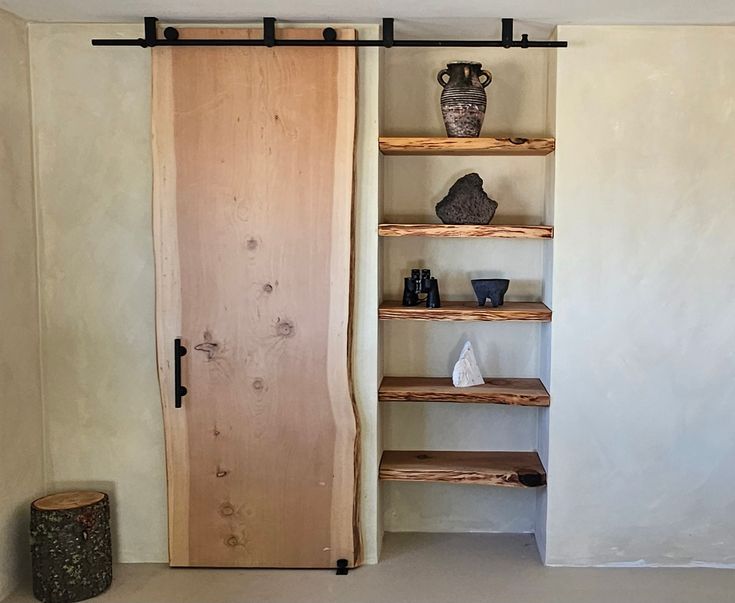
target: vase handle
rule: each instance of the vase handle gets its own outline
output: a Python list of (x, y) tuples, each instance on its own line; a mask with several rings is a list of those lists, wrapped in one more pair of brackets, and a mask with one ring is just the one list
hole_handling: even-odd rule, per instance
[(437, 80), (440, 85), (444, 88), (448, 84), (448, 80), (444, 82), (444, 75), (448, 76), (450, 74), (449, 73), (448, 69), (443, 69), (437, 73)]
[(491, 72), (487, 70), (482, 70), (481, 69), (480, 76), (485, 75), (486, 79), (484, 82), (480, 82), (484, 89), (485, 88), (492, 82), (493, 77)]

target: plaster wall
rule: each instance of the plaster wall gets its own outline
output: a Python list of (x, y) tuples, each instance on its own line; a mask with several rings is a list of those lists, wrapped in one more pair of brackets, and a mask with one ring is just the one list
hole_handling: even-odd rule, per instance
[(46, 416), (48, 486), (52, 491), (73, 487), (102, 488), (111, 495), (116, 560), (124, 562), (167, 561), (164, 446), (155, 356), (153, 250), (151, 230), (150, 53), (90, 46), (90, 39), (98, 34), (139, 36), (139, 28), (125, 25), (108, 26), (31, 24), (30, 31), (39, 231), (42, 355)]
[[(387, 530), (456, 531), (542, 531), (546, 521), (545, 560), (554, 565), (735, 565), (735, 483), (730, 462), (735, 452), (731, 345), (735, 331), (730, 302), (735, 291), (727, 272), (735, 257), (730, 225), (735, 216), (731, 142), (735, 137), (735, 27), (588, 27), (562, 26), (557, 36), (571, 42), (549, 70), (545, 51), (402, 50), (384, 53), (383, 134), (442, 133), (435, 73), (447, 60), (476, 58), (493, 71), (485, 133), (552, 135), (546, 107), (556, 105), (556, 180), (548, 180), (548, 161), (536, 158), (383, 158), (383, 186), (377, 189), (378, 51), (361, 51), (356, 237), (355, 385), (362, 425), (362, 524), (367, 562), (376, 561), (379, 536), (376, 483), (380, 436), (386, 448), (540, 448), (549, 469), (548, 499), (537, 505), (533, 492), (421, 484), (390, 484), (383, 487), (383, 518)], [(164, 442), (155, 365), (150, 197), (149, 54), (141, 50), (91, 48), (90, 37), (140, 36), (140, 25), (30, 25), (36, 163), (43, 375), (49, 487), (102, 487), (113, 493), (118, 561), (166, 561)], [(23, 23), (3, 13), (0, 17), (3, 80), (17, 84), (1, 91), (0, 204), (2, 222), (0, 278), (0, 309), (10, 334), (0, 346), (3, 385), (0, 430), (0, 482), (15, 484), (0, 491), (0, 594), (10, 588), (22, 571), (27, 502), (43, 488), (39, 356), (27, 52)], [(551, 331), (532, 325), (455, 325), (383, 324), (380, 342), (375, 328), (379, 273), (388, 298), (399, 294), (400, 274), (418, 262), (437, 270), (445, 299), (470, 296), (469, 277), (505, 273), (513, 279), (512, 298), (553, 297), (554, 322)], [(375, 393), (379, 374), (447, 375), (460, 344), (469, 335), (487, 374), (544, 377), (553, 392), (551, 410), (480, 408), (465, 413), (447, 405), (385, 406), (381, 433)], [(382, 263), (378, 266), (378, 192), (384, 218), (431, 218), (433, 206), (457, 176), (476, 169), (485, 180), (488, 192), (500, 202), (497, 222), (550, 220), (548, 199), (554, 194), (554, 255), (539, 241), (390, 241), (382, 243)], [(558, 80), (547, 100), (547, 74)], [(378, 363), (378, 345), (385, 347), (384, 364)], [(550, 340), (551, 358), (541, 352)]]
[(36, 247), (33, 178), (32, 134), (27, 30), (25, 22), (6, 12), (0, 11), (0, 103), (0, 322), (3, 334), (0, 340), (0, 601), (4, 598), (29, 571), (28, 521), (29, 503), (43, 491), (43, 427), (39, 354), (38, 299), (36, 280)]
[[(404, 48), (386, 53), (384, 71), (384, 113), (382, 134), (398, 136), (423, 135), (446, 136), (438, 102), (441, 91), (435, 76), (450, 60), (476, 60), (493, 73), (493, 82), (487, 89), (488, 103), (483, 136), (547, 136), (547, 54), (545, 50), (510, 52), (504, 49)], [(500, 204), (493, 223), (540, 224), (544, 222), (546, 190), (546, 160), (542, 157), (456, 157), (388, 156), (383, 161), (383, 220), (389, 222), (439, 222), (433, 209), (457, 178), (474, 170), (483, 178), (485, 191)], [(459, 239), (409, 237), (382, 239), (382, 286), (385, 299), (401, 298), (403, 279), (413, 267), (428, 267), (439, 278), (442, 300), (474, 299), (470, 278), (501, 277), (511, 278), (508, 300), (540, 300), (543, 291), (544, 249), (551, 243), (537, 240)], [(386, 320), (382, 326), (384, 374), (402, 376), (448, 376), (466, 339), (472, 342), (484, 375), (504, 377), (539, 377), (542, 327), (533, 323), (439, 323)], [(439, 484), (388, 482), (382, 484), (384, 526), (387, 531), (437, 531), (532, 532), (535, 525), (536, 491)], [(538, 410), (529, 408), (431, 403), (384, 403), (383, 408), (383, 444), (385, 449), (462, 450), (536, 450)], [(470, 37), (493, 37), (494, 20), (490, 31), (462, 31)], [(410, 35), (429, 37), (445, 32), (411, 30)], [(534, 32), (546, 38), (549, 32)]]
[[(557, 55), (559, 51), (547, 53), (548, 76), (547, 81), (547, 106), (546, 111), (547, 131), (550, 136), (556, 137), (556, 89)], [(534, 533), (537, 546), (542, 559), (546, 558), (546, 534), (547, 502), (548, 488), (537, 489)], [(552, 391), (551, 372), (551, 341), (554, 325), (554, 320), (541, 326), (540, 367), (539, 376), (548, 391)], [(546, 167), (544, 217), (544, 224), (554, 225), (555, 153), (551, 153), (545, 159)], [(548, 307), (553, 309), (553, 272), (554, 246), (552, 244), (544, 246), (543, 261), (543, 275), (542, 300)], [(538, 429), (537, 450), (543, 466), (548, 468), (549, 434), (549, 408), (541, 408), (538, 412)], [(555, 31), (549, 39), (557, 39)]]
[(735, 565), (735, 412), (734, 360), (735, 316), (733, 312), (735, 249), (732, 226), (735, 221), (733, 149), (735, 131), (735, 27), (560, 27), (557, 37), (569, 40), (571, 47), (557, 54), (556, 153), (553, 328), (551, 362), (552, 405), (549, 412), (549, 471), (546, 562), (555, 565)]
[[(46, 391), (49, 483), (54, 489), (73, 486), (102, 487), (113, 495), (115, 556), (122, 562), (167, 561), (164, 445), (155, 353), (153, 249), (151, 219), (150, 52), (139, 49), (93, 48), (89, 40), (94, 37), (140, 37), (140, 25), (33, 24), (30, 28), (40, 223), (41, 284), (44, 382)], [(378, 50), (360, 50), (360, 96), (357, 160), (361, 167), (356, 182), (356, 259), (354, 325), (354, 381), (362, 433), (361, 504), (365, 561), (377, 561), (376, 481), (379, 452), (377, 448), (377, 290), (373, 282), (377, 268), (377, 107)], [(359, 29), (361, 36), (376, 36), (374, 26)]]

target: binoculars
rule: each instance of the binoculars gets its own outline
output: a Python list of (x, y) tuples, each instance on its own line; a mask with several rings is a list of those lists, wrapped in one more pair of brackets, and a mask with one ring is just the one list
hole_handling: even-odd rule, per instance
[[(428, 269), (411, 269), (411, 277), (404, 277), (404, 290), (402, 302), (403, 306), (416, 306), (420, 303), (425, 302), (427, 308), (437, 308), (441, 307), (441, 303), (437, 279), (431, 276), (431, 271)], [(423, 298), (419, 297), (422, 293), (427, 295)]]

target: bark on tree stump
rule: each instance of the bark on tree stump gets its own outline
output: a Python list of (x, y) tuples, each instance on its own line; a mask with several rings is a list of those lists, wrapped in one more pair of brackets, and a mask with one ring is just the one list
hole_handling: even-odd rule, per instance
[(50, 495), (34, 501), (31, 506), (31, 541), (33, 588), (34, 596), (45, 603), (72, 603), (99, 595), (110, 586), (112, 578), (112, 566), (109, 498), (102, 492), (77, 491)]

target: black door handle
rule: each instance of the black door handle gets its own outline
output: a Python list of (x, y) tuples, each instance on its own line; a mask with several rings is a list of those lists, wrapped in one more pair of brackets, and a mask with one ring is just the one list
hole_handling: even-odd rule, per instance
[(175, 408), (182, 408), (182, 399), (188, 392), (187, 388), (181, 384), (181, 358), (187, 354), (187, 348), (181, 345), (181, 339), (177, 337), (174, 341), (174, 372), (175, 404)]

